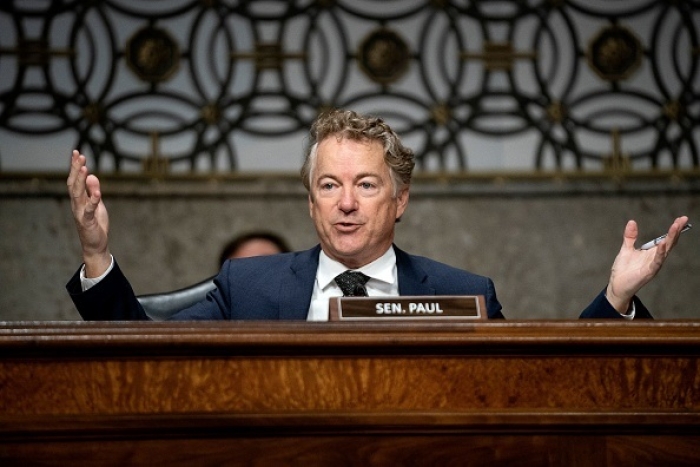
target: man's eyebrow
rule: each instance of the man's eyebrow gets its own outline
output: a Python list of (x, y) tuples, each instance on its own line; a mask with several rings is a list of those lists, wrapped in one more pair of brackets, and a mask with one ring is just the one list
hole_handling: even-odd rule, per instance
[[(355, 176), (354, 180), (357, 181), (363, 178), (370, 177), (381, 179), (381, 175), (374, 172), (362, 172)], [(339, 178), (335, 175), (326, 173), (318, 175), (317, 181), (325, 178), (329, 178), (337, 181)]]
[(321, 180), (325, 178), (329, 178), (335, 180), (339, 179), (335, 176), (331, 174), (319, 174), (318, 178), (317, 176), (317, 181)]

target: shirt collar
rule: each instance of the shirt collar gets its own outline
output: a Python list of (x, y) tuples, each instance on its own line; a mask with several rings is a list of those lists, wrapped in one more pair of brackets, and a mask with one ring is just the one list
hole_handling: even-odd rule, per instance
[[(359, 271), (368, 276), (372, 279), (391, 284), (395, 282), (394, 273), (395, 270), (396, 256), (392, 245), (382, 256), (370, 263), (358, 269), (352, 270)], [(332, 259), (321, 250), (319, 258), (319, 264), (316, 277), (319, 286), (322, 290), (331, 285), (337, 275), (349, 269), (341, 263)]]

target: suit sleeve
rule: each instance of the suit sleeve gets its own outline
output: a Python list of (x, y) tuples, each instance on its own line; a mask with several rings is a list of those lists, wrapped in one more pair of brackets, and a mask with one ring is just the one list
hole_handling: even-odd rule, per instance
[(502, 312), (502, 307), (496, 296), (495, 287), (493, 281), (489, 278), (487, 281), (487, 292), (485, 298), (487, 309), (487, 313), (488, 319), (506, 319)]
[[(151, 320), (148, 316), (136, 297), (130, 284), (115, 261), (114, 269), (101, 281), (86, 291), (82, 291), (79, 274), (80, 270), (71, 278), (66, 287), (82, 318), (87, 321), (118, 321)], [(228, 306), (224, 299), (225, 295), (217, 292), (208, 294), (206, 299), (188, 308), (176, 313), (168, 319), (177, 321), (192, 320), (215, 320), (228, 319), (224, 311)], [(219, 277), (214, 281), (219, 285)]]
[[(579, 318), (584, 319), (624, 319), (610, 304), (605, 296), (605, 288), (580, 315)], [(635, 296), (633, 300), (635, 308), (635, 320), (640, 319), (653, 319), (653, 317), (649, 311), (644, 305), (639, 298)]]
[(82, 318), (87, 321), (103, 321), (112, 320), (116, 321), (139, 320), (150, 320), (146, 314), (137, 299), (130, 284), (115, 261), (114, 267), (110, 273), (96, 285), (83, 292), (80, 281), (80, 270), (78, 270), (66, 285), (69, 294)]

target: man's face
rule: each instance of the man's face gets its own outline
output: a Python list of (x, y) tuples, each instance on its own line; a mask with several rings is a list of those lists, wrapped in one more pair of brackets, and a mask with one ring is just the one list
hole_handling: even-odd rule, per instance
[(408, 189), (401, 191), (396, 198), (392, 197), (394, 189), (388, 167), (384, 161), (382, 145), (376, 141), (338, 140), (334, 135), (319, 142), (316, 163), (312, 171), (311, 190), (309, 197), (309, 209), (324, 252), (330, 257), (342, 263), (349, 268), (358, 268), (375, 260), (385, 253), (393, 242), (395, 222), (404, 212), (408, 199)]

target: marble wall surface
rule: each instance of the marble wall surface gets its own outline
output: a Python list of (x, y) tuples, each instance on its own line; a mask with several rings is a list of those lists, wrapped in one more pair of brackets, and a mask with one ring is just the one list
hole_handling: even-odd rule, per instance
[[(439, 180), (415, 182), (407, 214), (397, 228), (396, 244), (410, 252), (430, 257), (493, 278), (506, 316), (511, 319), (573, 319), (606, 284), (609, 270), (621, 244), (623, 228), (629, 218), (637, 219), (644, 241), (663, 233), (675, 216), (685, 214), (700, 220), (700, 197), (696, 188), (652, 189), (642, 185), (623, 188), (589, 183), (579, 186), (546, 181), (513, 187), (492, 185), (474, 189), (465, 182), (447, 185)], [(313, 246), (317, 241), (309, 216), (306, 195), (297, 179), (268, 178), (219, 182), (150, 182), (139, 180), (103, 180), (103, 191), (111, 221), (111, 248), (137, 294), (171, 290), (193, 283), (216, 273), (218, 253), (225, 242), (236, 233), (262, 228), (280, 232), (296, 250)], [(63, 180), (1, 181), (0, 196), (0, 321), (29, 320), (80, 320), (63, 286), (81, 263), (79, 247)], [(684, 236), (658, 277), (639, 294), (658, 319), (700, 318), (696, 302), (700, 283), (700, 224)]]

